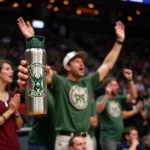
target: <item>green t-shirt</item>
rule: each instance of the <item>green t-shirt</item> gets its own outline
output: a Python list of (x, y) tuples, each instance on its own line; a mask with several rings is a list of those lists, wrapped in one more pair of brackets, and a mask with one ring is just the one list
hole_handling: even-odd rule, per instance
[[(96, 116), (97, 115), (96, 110), (95, 102), (93, 98), (92, 100), (91, 107), (91, 117), (94, 116)], [(91, 137), (95, 137), (94, 128), (90, 127), (89, 132), (89, 133)]]
[[(122, 106), (125, 102), (127, 98), (125, 95), (119, 95), (112, 99), (109, 99), (104, 110), (99, 114), (100, 124), (101, 129), (100, 134), (100, 139), (103, 140), (109, 140), (120, 141), (122, 139), (122, 135), (124, 128), (123, 120), (122, 115)], [(98, 102), (102, 100), (104, 96), (102, 96), (98, 98), (97, 101)]]
[[(148, 120), (150, 120), (150, 101), (146, 101), (144, 105), (144, 109), (146, 110)], [(150, 125), (148, 125), (148, 132), (150, 132)]]
[(146, 101), (144, 105), (144, 109), (146, 109), (147, 117), (150, 118), (150, 101)]
[(55, 129), (55, 109), (54, 100), (52, 94), (49, 93), (47, 96), (47, 104), (48, 110), (46, 115), (40, 119), (38, 119), (34, 117), (33, 118), (33, 122), (32, 129), (29, 134), (28, 138), (28, 142), (31, 144), (42, 146), (46, 146), (50, 149), (54, 149), (55, 137), (56, 136)]
[(56, 109), (56, 128), (57, 132), (62, 131), (77, 132), (81, 132), (88, 131), (90, 126), (89, 121), (90, 123), (91, 98), (94, 90), (99, 84), (99, 73), (97, 72), (85, 77), (79, 82), (75, 82), (63, 77), (58, 75), (59, 74), (54, 74), (52, 78), (51, 89), (50, 89), (52, 92), (54, 96)]

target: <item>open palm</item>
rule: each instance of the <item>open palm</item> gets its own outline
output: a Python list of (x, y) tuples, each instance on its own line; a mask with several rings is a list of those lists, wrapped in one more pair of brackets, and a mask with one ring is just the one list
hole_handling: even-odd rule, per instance
[(117, 21), (116, 23), (115, 30), (117, 37), (118, 40), (123, 42), (125, 38), (125, 26), (121, 21)]
[(28, 21), (25, 23), (24, 19), (21, 17), (20, 17), (16, 20), (18, 20), (18, 25), (21, 31), (25, 38), (28, 38), (34, 36), (35, 32), (34, 34), (34, 30), (29, 21)]

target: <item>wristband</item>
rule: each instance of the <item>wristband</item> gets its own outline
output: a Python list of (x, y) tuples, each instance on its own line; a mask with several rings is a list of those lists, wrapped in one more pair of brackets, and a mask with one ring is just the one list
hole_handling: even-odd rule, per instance
[(116, 40), (117, 43), (121, 45), (123, 45), (123, 42), (118, 40)]
[(130, 79), (130, 80), (127, 81), (129, 82), (134, 81), (132, 80), (134, 79)]
[(5, 116), (2, 114), (1, 116), (4, 120), (5, 122), (7, 120)]
[(19, 114), (15, 116), (15, 118), (19, 118), (20, 116), (20, 114)]

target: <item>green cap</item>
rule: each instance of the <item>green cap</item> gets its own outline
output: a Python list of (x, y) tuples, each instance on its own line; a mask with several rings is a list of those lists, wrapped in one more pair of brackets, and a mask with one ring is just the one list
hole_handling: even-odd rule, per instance
[(43, 36), (34, 36), (32, 37), (31, 37), (27, 39), (26, 40), (26, 49), (35, 48), (39, 48), (44, 49), (44, 48), (45, 37)]

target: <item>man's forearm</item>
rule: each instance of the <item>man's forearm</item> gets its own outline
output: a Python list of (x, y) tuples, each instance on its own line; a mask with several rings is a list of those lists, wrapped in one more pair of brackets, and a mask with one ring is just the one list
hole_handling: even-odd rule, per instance
[(96, 104), (96, 109), (97, 113), (101, 113), (104, 109), (106, 106), (107, 102), (109, 98), (108, 94), (107, 96), (106, 94), (101, 101)]
[(131, 117), (135, 115), (135, 113), (136, 115), (138, 111), (135, 109), (134, 110), (126, 111), (122, 111), (123, 120), (124, 119), (126, 119)]
[(136, 99), (137, 97), (137, 92), (136, 87), (134, 83), (133, 79), (129, 81), (128, 82), (130, 94), (132, 98), (132, 99)]
[(109, 53), (104, 60), (103, 64), (107, 64), (109, 68), (110, 71), (113, 67), (120, 53), (122, 46), (122, 44), (120, 44), (117, 42), (116, 41), (113, 47)]

